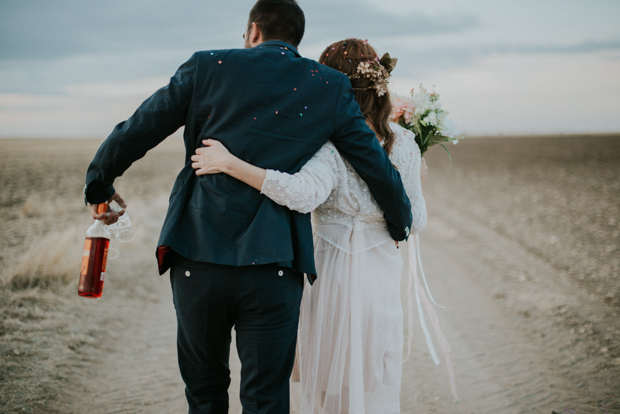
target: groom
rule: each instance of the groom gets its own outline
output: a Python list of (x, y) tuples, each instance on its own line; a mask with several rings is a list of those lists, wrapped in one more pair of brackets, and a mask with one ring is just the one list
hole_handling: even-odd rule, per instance
[(190, 157), (208, 136), (220, 140), (233, 154), (257, 166), (296, 173), (329, 138), (367, 183), (384, 214), (394, 240), (406, 239), (411, 221), (410, 205), (399, 176), (361, 114), (347, 76), (300, 56), (296, 49), (304, 33), (305, 17), (295, 0), (259, 0), (250, 12), (243, 49), (199, 51), (178, 69), (168, 85), (149, 97), (128, 120), (119, 124), (101, 146), (87, 172), (85, 198), (96, 211), (97, 204), (119, 197), (112, 184), (130, 165), (180, 127), (185, 126), (186, 163), (175, 182), (157, 250), (160, 275), (171, 267), (170, 276), (178, 322), (178, 358), (191, 414), (228, 412), (229, 360), (232, 327), (236, 330), (237, 349), (242, 364), (240, 397), (245, 413), (289, 413), (289, 378), (293, 364), (304, 273), (314, 280), (313, 244), (310, 217), (279, 206), (250, 187), (224, 174), (195, 176)]

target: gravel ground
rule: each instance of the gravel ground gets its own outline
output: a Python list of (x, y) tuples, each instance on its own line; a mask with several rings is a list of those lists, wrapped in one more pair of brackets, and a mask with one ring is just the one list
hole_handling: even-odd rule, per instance
[[(421, 235), (423, 259), (433, 294), (447, 309), (437, 310), (445, 333), (451, 343), (460, 403), (452, 402), (444, 365), (433, 366), (416, 324), (414, 353), (403, 369), (402, 413), (620, 413), (620, 337), (618, 259), (620, 188), (618, 177), (620, 136), (530, 138), (482, 138), (465, 140), (451, 149), (453, 160), (451, 166), (440, 149), (433, 149), (427, 157), (431, 175), (423, 187), (429, 210), (429, 226)], [(88, 141), (0, 141), (0, 344), (0, 413), (178, 413), (186, 409), (175, 357), (175, 321), (167, 278), (157, 278), (153, 254), (172, 182), (184, 158), (180, 141), (170, 141), (134, 165), (119, 181), (118, 190), (126, 197), (137, 234), (135, 241), (123, 246), (120, 258), (110, 263), (102, 300), (79, 299), (75, 293), (83, 234), (90, 221), (80, 199), (84, 171), (99, 143)], [(233, 359), (233, 384), (231, 388), (231, 413), (241, 412), (238, 402), (238, 360)], [(46, 266), (35, 259), (44, 255), (44, 263), (56, 261), (54, 266)], [(56, 249), (54, 256), (43, 254)]]
[(476, 219), (497, 232), (518, 242), (532, 253), (539, 256), (572, 279), (579, 281), (582, 287), (616, 308), (620, 306), (620, 182), (620, 135), (531, 138), (522, 137), (474, 139), (461, 141), (459, 145), (449, 147), (454, 158), (451, 166), (442, 152), (434, 149), (428, 158), (433, 173), (424, 189), (437, 207), (450, 208), (455, 216), (466, 215)]

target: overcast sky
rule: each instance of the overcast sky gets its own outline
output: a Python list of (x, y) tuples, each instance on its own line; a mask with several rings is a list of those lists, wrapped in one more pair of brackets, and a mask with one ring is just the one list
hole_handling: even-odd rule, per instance
[[(403, 95), (421, 83), (435, 87), (451, 117), (466, 134), (619, 132), (620, 125), (620, 0), (432, 0), (298, 0), (306, 15), (306, 33), (299, 50), (303, 56), (315, 59), (328, 44), (347, 37), (365, 38), (379, 51), (400, 58), (392, 78), (392, 88)], [(0, 0), (0, 136), (104, 137), (154, 91), (167, 83), (168, 78), (196, 50), (242, 47), (242, 35), (253, 0), (106, 0)]]

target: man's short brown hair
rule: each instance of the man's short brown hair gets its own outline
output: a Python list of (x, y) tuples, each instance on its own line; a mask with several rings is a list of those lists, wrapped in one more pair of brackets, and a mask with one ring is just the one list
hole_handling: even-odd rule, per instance
[(305, 29), (305, 18), (303, 12), (295, 0), (258, 0), (250, 12), (249, 19), (249, 24), (255, 22), (261, 30), (263, 35), (263, 40), (280, 40), (288, 43), (297, 48), (303, 37)]

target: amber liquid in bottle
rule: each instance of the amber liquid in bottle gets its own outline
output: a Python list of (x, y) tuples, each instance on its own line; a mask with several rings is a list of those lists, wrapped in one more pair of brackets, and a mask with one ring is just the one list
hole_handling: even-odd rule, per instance
[[(91, 298), (101, 298), (102, 292), (104, 282), (110, 239), (110, 233), (101, 220), (97, 220), (87, 231), (82, 260), (78, 290), (79, 296)], [(98, 205), (98, 214), (107, 212), (108, 205), (104, 203)]]
[(87, 237), (85, 243), (79, 282), (78, 293), (81, 297), (100, 298), (102, 295), (108, 251), (110, 240), (102, 237)]

